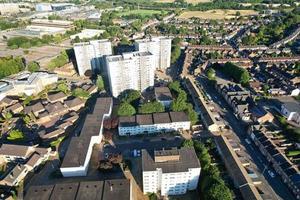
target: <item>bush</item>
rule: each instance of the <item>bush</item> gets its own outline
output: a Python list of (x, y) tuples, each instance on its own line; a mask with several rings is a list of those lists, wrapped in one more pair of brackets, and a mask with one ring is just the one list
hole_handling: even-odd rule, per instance
[(61, 67), (69, 62), (69, 59), (67, 54), (66, 51), (62, 51), (57, 57), (51, 60), (48, 66), (49, 69), (54, 69), (58, 67)]
[(24, 139), (24, 134), (20, 131), (16, 129), (15, 129), (11, 131), (10, 131), (8, 136), (7, 139), (7, 140), (11, 141), (22, 140)]
[(88, 99), (90, 96), (89, 92), (84, 90), (81, 88), (77, 88), (73, 90), (72, 93), (73, 96), (78, 97), (82, 99)]

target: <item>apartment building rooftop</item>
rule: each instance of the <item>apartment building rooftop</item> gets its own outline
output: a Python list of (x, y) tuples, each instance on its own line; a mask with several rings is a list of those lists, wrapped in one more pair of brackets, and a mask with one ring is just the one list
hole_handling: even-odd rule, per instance
[(6, 155), (20, 157), (25, 157), (29, 156), (30, 152), (31, 152), (30, 149), (32, 147), (28, 146), (19, 145), (9, 144), (2, 144), (2, 146), (0, 148), (0, 155)]
[(137, 51), (133, 52), (128, 52), (124, 53), (121, 55), (107, 56), (106, 58), (108, 62), (114, 62), (128, 60), (132, 59), (134, 57), (145, 56), (149, 56), (154, 55), (149, 52), (142, 52)]
[(157, 100), (160, 101), (169, 101), (173, 99), (172, 96), (172, 95), (169, 88), (167, 87), (155, 87), (154, 90), (155, 95)]
[(131, 190), (130, 181), (126, 179), (113, 179), (115, 180), (95, 181), (88, 181), (65, 183), (58, 183), (54, 185), (47, 185), (31, 186), (28, 190), (25, 195), (25, 200), (84, 200), (90, 199), (89, 200), (95, 199), (100, 200), (119, 200), (120, 198), (123, 200), (130, 200), (132, 195)]
[(124, 116), (119, 118), (119, 125), (122, 127), (132, 126), (143, 125), (160, 124), (176, 122), (183, 122), (190, 121), (187, 114), (184, 112), (166, 112), (162, 113), (144, 114), (140, 114), (133, 116)]
[(79, 137), (73, 137), (71, 140), (68, 150), (67, 150), (63, 161), (61, 165), (61, 168), (75, 167), (83, 166), (85, 163), (86, 158), (88, 150), (90, 145), (92, 135), (93, 136), (97, 136), (100, 134), (100, 130), (102, 125), (102, 121), (105, 114), (109, 113), (110, 108), (112, 101), (112, 99), (108, 97), (104, 98), (98, 98), (94, 107), (93, 112), (92, 114), (88, 114), (86, 117), (81, 133)]
[(163, 173), (172, 173), (188, 171), (189, 168), (200, 168), (201, 166), (194, 149), (190, 148), (183, 148), (179, 149), (167, 149), (156, 151), (149, 152), (143, 148), (142, 153), (142, 167), (143, 171), (156, 171), (157, 168), (161, 168)]

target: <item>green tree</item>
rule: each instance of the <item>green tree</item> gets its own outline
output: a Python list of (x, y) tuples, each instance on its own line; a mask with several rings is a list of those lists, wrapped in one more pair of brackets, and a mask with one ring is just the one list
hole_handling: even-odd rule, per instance
[(38, 71), (40, 68), (39, 64), (35, 62), (29, 62), (27, 66), (28, 71), (33, 72)]
[(135, 90), (126, 90), (124, 91), (120, 94), (118, 98), (120, 99), (120, 101), (124, 102), (131, 103), (140, 99), (141, 95), (141, 93), (139, 91)]
[(207, 76), (209, 80), (215, 80), (216, 73), (214, 69), (213, 68), (209, 68), (207, 71)]
[(13, 141), (20, 140), (24, 139), (24, 134), (20, 131), (16, 129), (13, 129), (13, 130), (9, 132), (9, 134), (7, 138), (7, 140)]
[(181, 91), (178, 95), (178, 97), (174, 100), (172, 101), (171, 106), (171, 110), (174, 111), (178, 111), (178, 112), (186, 110), (187, 106), (186, 100), (187, 102), (187, 97), (186, 93)]
[(82, 99), (88, 99), (90, 96), (89, 92), (84, 90), (81, 88), (77, 88), (73, 90), (72, 93), (73, 96), (78, 97)]
[(224, 184), (220, 183), (216, 183), (216, 184), (211, 185), (208, 189), (205, 196), (205, 199), (210, 200), (232, 200), (232, 196), (230, 191), (228, 187)]
[(147, 193), (147, 195), (149, 199), (150, 200), (157, 200), (158, 199), (156, 193)]
[(175, 45), (172, 47), (171, 56), (171, 63), (175, 63), (177, 61), (180, 56), (181, 52), (180, 46), (179, 45)]
[(118, 110), (118, 116), (131, 116), (135, 114), (136, 112), (135, 108), (130, 104), (126, 102), (123, 102), (119, 105)]
[(103, 79), (101, 75), (98, 75), (97, 77), (96, 84), (98, 88), (99, 92), (100, 91), (104, 90), (104, 83)]
[(66, 52), (67, 51), (62, 51), (57, 57), (51, 60), (48, 66), (49, 69), (54, 69), (58, 67), (61, 67), (69, 62), (69, 58)]
[(3, 78), (13, 74), (15, 74), (19, 72), (24, 70), (25, 68), (25, 66), (22, 58), (21, 57), (17, 57), (13, 58), (11, 55), (10, 57), (6, 57), (0, 58), (0, 78)]
[(190, 140), (184, 140), (182, 144), (181, 143), (181, 147), (186, 147), (193, 148), (194, 144), (193, 140), (189, 139)]
[(198, 122), (199, 118), (198, 120), (198, 115), (196, 111), (193, 109), (193, 105), (189, 103), (190, 104), (187, 104), (186, 112), (187, 112), (190, 122), (191, 120), (191, 125), (194, 125)]
[(58, 83), (57, 88), (57, 90), (62, 92), (66, 94), (69, 94), (70, 92), (69, 88), (66, 82), (65, 81), (61, 81), (63, 82)]
[(150, 102), (142, 104), (139, 108), (139, 113), (146, 114), (160, 112), (164, 112), (164, 107), (160, 102), (154, 101), (155, 102)]

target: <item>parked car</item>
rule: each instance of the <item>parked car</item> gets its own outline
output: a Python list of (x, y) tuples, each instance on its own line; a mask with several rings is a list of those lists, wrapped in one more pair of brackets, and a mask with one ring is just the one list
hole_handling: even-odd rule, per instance
[(268, 173), (272, 179), (273, 178), (275, 177), (275, 174), (272, 170), (268, 170)]
[(251, 144), (251, 141), (247, 138), (246, 137), (245, 141), (247, 144)]

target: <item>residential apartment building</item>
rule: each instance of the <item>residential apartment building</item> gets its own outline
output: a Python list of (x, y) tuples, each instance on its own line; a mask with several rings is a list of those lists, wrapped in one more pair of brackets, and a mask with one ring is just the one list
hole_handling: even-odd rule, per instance
[(77, 64), (78, 72), (80, 76), (84, 76), (87, 71), (90, 71), (94, 73), (97, 73), (104, 68), (104, 60), (103, 56), (110, 55), (112, 55), (112, 49), (111, 42), (108, 40), (91, 40), (93, 41), (79, 43), (75, 43), (74, 46), (74, 50)]
[(131, 89), (136, 90), (143, 91), (149, 87), (154, 85), (154, 78), (155, 64), (154, 55), (149, 52), (131, 52), (129, 53), (123, 53), (122, 55), (110, 56), (106, 57), (106, 68), (108, 75), (110, 85), (110, 89), (113, 96), (116, 97), (125, 90)]
[(150, 153), (146, 150), (142, 150), (142, 168), (143, 186), (143, 190), (144, 194), (149, 193), (156, 192), (160, 191), (162, 196), (174, 195), (178, 195), (185, 194), (189, 190), (195, 190), (197, 187), (201, 169), (199, 161), (193, 148), (184, 148), (178, 149), (174, 149), (166, 150), (156, 150)]
[(57, 82), (59, 77), (55, 74), (51, 74), (46, 72), (36, 72), (32, 73), (26, 72), (21, 72), (21, 73), (8, 77), (10, 78), (5, 78), (0, 81), (0, 100), (7, 96), (16, 96), (20, 95), (25, 94), (28, 96), (36, 94), (42, 91), (45, 87), (46, 86)]
[(120, 200), (118, 199), (127, 200), (133, 200), (132, 184), (130, 180), (124, 179), (111, 179), (113, 180), (93, 181), (70, 182), (68, 183), (57, 183), (53, 185), (45, 185), (31, 186), (25, 194), (24, 200), (51, 200), (55, 199), (56, 200), (60, 199), (73, 200), (90, 200), (94, 199), (101, 200)]
[(251, 120), (251, 114), (249, 110), (249, 103), (251, 100), (250, 92), (244, 89), (241, 85), (232, 83), (216, 83), (216, 88), (218, 91), (232, 108), (236, 116), (246, 122), (252, 121)]
[(121, 136), (129, 135), (148, 134), (160, 132), (168, 132), (184, 130), (190, 130), (191, 123), (186, 113), (182, 112), (167, 112), (163, 113), (158, 113), (138, 115), (127, 117), (119, 117), (119, 124), (118, 129), (120, 137)]
[(70, 142), (70, 144), (65, 154), (65, 156), (60, 167), (60, 171), (64, 177), (86, 176), (94, 144), (100, 144), (102, 139), (103, 123), (104, 120), (111, 115), (112, 107), (112, 98), (108, 97), (101, 97), (98, 98), (94, 107), (93, 113), (87, 115), (82, 129), (79, 137), (73, 137)]
[(155, 63), (155, 68), (157, 69), (164, 70), (170, 67), (171, 57), (171, 47), (172, 39), (167, 37), (153, 37), (155, 38), (144, 39), (135, 41), (135, 48), (137, 51), (144, 52), (150, 52), (154, 55)]

